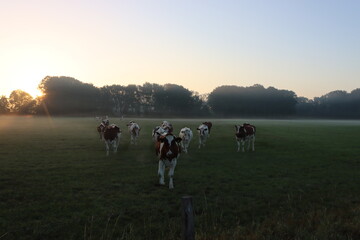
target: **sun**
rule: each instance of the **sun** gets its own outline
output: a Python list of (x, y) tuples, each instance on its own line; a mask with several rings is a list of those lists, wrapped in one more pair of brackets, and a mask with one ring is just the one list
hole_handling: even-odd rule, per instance
[(53, 75), (57, 65), (53, 60), (52, 56), (46, 51), (44, 49), (33, 47), (28, 46), (10, 51), (3, 57), (5, 58), (0, 58), (0, 64), (4, 64), (4, 71), (0, 75), (0, 81), (5, 83), (3, 85), (5, 89), (1, 89), (5, 92), (10, 93), (15, 90), (20, 90), (24, 91), (28, 93), (34, 98), (41, 96), (42, 92), (38, 88), (39, 85), (44, 78), (49, 75)]
[(14, 80), (13, 86), (14, 85), (13, 90), (17, 90), (18, 89), (24, 91), (28, 93), (34, 98), (38, 97), (42, 95), (42, 92), (38, 89), (38, 85), (39, 85), (41, 81), (45, 76), (41, 71), (36, 71), (33, 69), (27, 69), (25, 68), (21, 73), (15, 74), (12, 76)]

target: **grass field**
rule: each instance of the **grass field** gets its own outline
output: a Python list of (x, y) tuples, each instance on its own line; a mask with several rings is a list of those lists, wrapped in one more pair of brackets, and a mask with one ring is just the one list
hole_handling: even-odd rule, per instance
[[(130, 138), (125, 125), (129, 119), (109, 119), (121, 127), (123, 132), (118, 153), (106, 157), (104, 144), (100, 142), (96, 130), (97, 122), (92, 118), (65, 118), (0, 117), (0, 239), (110, 239), (181, 239), (181, 196), (192, 195), (194, 204), (196, 239), (360, 239), (360, 121), (335, 121), (255, 120), (243, 119), (211, 120), (214, 127), (205, 149), (197, 150), (197, 136), (196, 131), (188, 153), (180, 156), (175, 172), (173, 190), (158, 185), (157, 162), (151, 138), (151, 129), (161, 123), (161, 119), (135, 119), (142, 127), (139, 145), (135, 147), (129, 144)], [(257, 126), (256, 152), (237, 153), (234, 132), (234, 124), (239, 124), (248, 121)], [(203, 120), (189, 119), (166, 119), (171, 121), (177, 134), (182, 127), (188, 126), (194, 130)]]

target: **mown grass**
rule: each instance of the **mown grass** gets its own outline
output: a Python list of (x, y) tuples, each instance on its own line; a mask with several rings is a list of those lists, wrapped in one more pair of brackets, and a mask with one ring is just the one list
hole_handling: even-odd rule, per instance
[[(161, 119), (136, 119), (142, 127), (139, 147), (131, 146), (125, 125), (127, 120), (111, 119), (123, 129), (119, 152), (106, 157), (104, 145), (98, 138), (95, 128), (98, 123), (91, 118), (0, 117), (0, 239), (181, 239), (181, 196), (191, 195), (194, 199), (196, 239), (360, 239), (360, 121), (336, 121), (252, 120), (244, 119), (212, 120), (214, 125), (211, 136), (205, 149), (197, 149), (197, 133), (190, 146), (189, 154), (182, 154), (175, 171), (174, 190), (158, 185), (157, 163), (151, 138), (151, 129), (160, 123)], [(234, 135), (234, 124), (250, 121), (257, 126), (256, 152), (237, 153)], [(191, 119), (171, 119), (177, 133), (184, 125), (195, 129), (203, 120)]]

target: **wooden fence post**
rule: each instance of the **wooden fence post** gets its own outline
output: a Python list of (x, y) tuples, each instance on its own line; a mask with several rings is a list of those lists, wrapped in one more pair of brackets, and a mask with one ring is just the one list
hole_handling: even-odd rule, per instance
[(186, 240), (195, 240), (194, 220), (194, 213), (193, 209), (192, 196), (184, 196), (181, 198), (182, 204), (182, 208), (183, 228), (183, 239)]

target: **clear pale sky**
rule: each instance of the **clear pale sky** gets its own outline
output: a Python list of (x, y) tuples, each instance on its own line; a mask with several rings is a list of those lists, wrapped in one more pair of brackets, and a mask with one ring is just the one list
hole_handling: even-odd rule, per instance
[(360, 1), (356, 0), (211, 0), (32, 0), (12, 0), (0, 2), (0, 95), (8, 95), (13, 90), (22, 89), (35, 96), (37, 86), (45, 76), (67, 76), (75, 78), (85, 83), (91, 83), (98, 87), (115, 84), (125, 85), (132, 84), (142, 84), (146, 82), (162, 84), (171, 83), (182, 85), (190, 90), (208, 94), (219, 85), (251, 86), (256, 84), (294, 91), (297, 95), (310, 98), (319, 97), (331, 91), (338, 90), (350, 91), (360, 87)]

